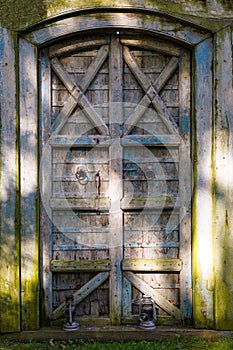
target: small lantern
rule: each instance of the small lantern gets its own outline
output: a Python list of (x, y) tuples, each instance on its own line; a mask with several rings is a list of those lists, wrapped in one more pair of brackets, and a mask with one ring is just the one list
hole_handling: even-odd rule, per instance
[(63, 326), (63, 330), (68, 331), (75, 331), (79, 329), (79, 325), (77, 321), (74, 320), (75, 316), (76, 310), (75, 311), (74, 299), (72, 295), (66, 297), (66, 307), (65, 311), (66, 321)]
[(145, 329), (151, 330), (156, 328), (155, 323), (156, 319), (156, 315), (155, 304), (153, 300), (150, 296), (146, 295), (143, 295), (142, 299), (139, 302), (139, 320), (140, 322), (139, 327)]

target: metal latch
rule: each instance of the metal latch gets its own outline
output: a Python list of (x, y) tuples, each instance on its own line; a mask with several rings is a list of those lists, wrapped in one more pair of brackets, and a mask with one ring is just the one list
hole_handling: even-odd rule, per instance
[(95, 180), (96, 192), (97, 197), (101, 196), (100, 195), (101, 181), (101, 174), (99, 169), (95, 176)]

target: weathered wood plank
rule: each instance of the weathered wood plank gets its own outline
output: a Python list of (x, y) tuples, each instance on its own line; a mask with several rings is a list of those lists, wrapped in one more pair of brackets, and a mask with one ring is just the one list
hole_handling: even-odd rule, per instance
[[(123, 256), (123, 215), (121, 210), (120, 203), (123, 193), (122, 173), (123, 165), (122, 166), (123, 152), (120, 142), (121, 126), (123, 119), (122, 100), (123, 102), (123, 76), (122, 53), (122, 48), (119, 42), (119, 37), (113, 35), (110, 48), (111, 51), (109, 65), (109, 79), (112, 83), (109, 90), (109, 100), (112, 105), (109, 110), (109, 120), (111, 135), (113, 140), (109, 150), (109, 160), (110, 164), (109, 173), (109, 195), (111, 199), (111, 205), (109, 213), (109, 230), (110, 238), (109, 242), (110, 246), (110, 259), (112, 262), (112, 269), (110, 275), (110, 317), (112, 325), (120, 325), (121, 321), (122, 307), (122, 289), (123, 281), (121, 269), (121, 263)], [(118, 114), (116, 117), (116, 111)]]
[[(108, 233), (108, 228), (99, 227), (93, 226), (95, 227), (85, 227), (87, 226), (82, 227), (81, 224), (78, 228), (75, 224), (73, 227), (61, 226), (57, 229), (59, 233), (59, 231), (60, 231), (64, 233), (92, 233), (90, 234), (99, 233)], [(67, 221), (67, 217), (65, 217), (65, 221), (64, 226)], [(54, 232), (57, 232), (56, 229), (57, 228), (54, 228)], [(99, 213), (97, 213), (96, 216), (99, 216)], [(63, 212), (65, 216), (67, 214)], [(95, 214), (94, 212), (93, 214)], [(59, 212), (60, 214), (60, 211)], [(55, 216), (55, 213), (54, 214)], [(80, 221), (79, 223), (80, 224)]]
[[(54, 228), (54, 232), (61, 232), (67, 234), (79, 233), (86, 234), (88, 233), (93, 234), (104, 233), (108, 233), (108, 228), (98, 227), (94, 226), (94, 227), (83, 226), (83, 227), (80, 225), (77, 227), (75, 223), (74, 226), (70, 227), (65, 226), (57, 228), (57, 231), (56, 230), (56, 228)], [(99, 217), (99, 213), (93, 213), (95, 214)], [(65, 221), (64, 226), (66, 223), (66, 218), (64, 218)], [(64, 215), (66, 216), (66, 212)], [(60, 215), (62, 215), (61, 213)]]
[[(75, 164), (79, 165), (84, 164), (91, 164), (96, 167), (98, 167), (98, 164), (102, 164), (103, 167), (107, 167), (108, 163), (108, 148), (102, 147), (92, 147), (91, 151), (87, 148), (81, 148), (76, 147), (68, 149), (65, 147), (54, 147), (53, 150), (53, 164), (60, 164), (60, 166), (65, 163), (70, 164)], [(73, 171), (72, 174), (73, 176)]]
[(148, 242), (150, 243), (144, 242), (140, 242), (130, 241), (132, 242), (128, 242), (124, 243), (124, 248), (136, 248), (134, 249), (140, 248), (144, 249), (146, 251), (146, 248), (151, 248), (149, 249), (151, 250), (147, 249), (147, 252), (152, 251), (153, 251), (153, 249), (163, 248), (167, 249), (168, 248), (179, 248), (180, 246), (181, 245), (177, 242)]
[[(94, 198), (98, 199), (96, 192), (97, 192), (96, 188), (95, 173), (87, 173), (88, 178), (87, 179), (87, 184), (80, 183), (77, 179), (73, 178), (53, 178), (53, 195), (56, 199), (61, 198), (82, 198), (84, 205), (87, 197), (90, 204), (90, 198)], [(109, 181), (107, 180), (103, 181), (102, 179), (101, 183), (101, 187), (97, 194), (101, 196), (108, 197), (108, 185)], [(97, 202), (92, 201), (93, 205)]]
[[(125, 122), (124, 133), (126, 136), (137, 123), (140, 118), (142, 117), (146, 110), (149, 106), (151, 102), (151, 100), (146, 94), (141, 100), (135, 109), (133, 113), (129, 116)], [(159, 76), (156, 80), (153, 85), (156, 91), (159, 92), (163, 87), (176, 69), (178, 65), (178, 58), (174, 57), (173, 56), (167, 66), (163, 69)]]
[[(59, 233), (58, 229), (56, 233), (55, 229), (53, 237), (54, 243), (53, 250), (66, 250), (85, 249), (83, 250), (90, 249), (108, 249), (108, 232), (106, 228), (97, 230), (94, 230), (93, 226), (93, 230), (89, 232), (85, 232), (84, 229), (80, 234), (74, 230), (74, 232), (67, 232), (66, 230)], [(77, 226), (84, 225), (85, 221), (80, 223), (81, 220), (77, 219), (75, 222)], [(63, 217), (64, 225), (66, 221), (65, 217)], [(89, 219), (88, 213), (85, 218)], [(101, 214), (96, 214), (97, 217)], [(61, 231), (61, 227), (58, 228)], [(78, 227), (77, 230), (78, 232)]]
[(101, 211), (105, 211), (109, 209), (110, 207), (110, 199), (108, 198), (70, 198), (72, 199), (66, 198), (68, 199), (62, 198), (51, 198), (50, 203), (50, 207), (53, 209), (65, 209), (94, 210)]
[(142, 71), (138, 66), (133, 56), (130, 52), (128, 48), (125, 46), (123, 50), (125, 60), (137, 80), (142, 87), (145, 93), (149, 97), (159, 116), (164, 122), (170, 132), (174, 134), (179, 134), (177, 127), (166, 106), (159, 95), (155, 89), (148, 80), (144, 73)]
[(78, 99), (78, 95), (82, 92), (81, 91), (76, 85), (73, 81), (70, 76), (65, 69), (57, 57), (55, 57), (51, 59), (51, 64), (54, 71), (64, 85), (68, 91), (72, 94), (72, 93), (75, 88), (77, 96)]
[(177, 272), (181, 271), (182, 267), (182, 261), (179, 259), (148, 259), (133, 259), (127, 258), (129, 259), (123, 259), (122, 264), (122, 270), (125, 271), (131, 271), (146, 272), (144, 271), (151, 272)]
[(194, 103), (195, 107), (194, 120), (196, 127), (196, 131), (193, 142), (194, 176), (194, 186), (195, 190), (193, 198), (193, 238), (192, 242), (193, 246), (192, 258), (193, 264), (193, 288), (194, 323), (195, 327), (206, 328), (210, 328), (214, 327), (214, 302), (213, 298), (214, 294), (213, 285), (214, 280), (213, 269), (213, 238), (212, 234), (213, 230), (213, 216), (212, 187), (213, 183), (212, 162), (212, 149), (213, 145), (212, 136), (212, 109), (213, 103), (212, 99), (213, 85), (212, 74), (213, 44), (212, 39), (207, 39), (197, 46), (195, 52), (195, 70), (197, 79), (195, 81), (195, 98)]
[(1, 263), (0, 274), (0, 332), (6, 333), (9, 332), (16, 332), (20, 331), (20, 258), (18, 225), (19, 221), (19, 211), (16, 209), (19, 204), (17, 193), (19, 189), (18, 181), (17, 156), (17, 152), (16, 117), (17, 113), (16, 104), (16, 95), (15, 50), (14, 46), (17, 40), (13, 33), (4, 29), (0, 25), (0, 118), (1, 122), (0, 137), (0, 148), (1, 152), (0, 167), (0, 190), (1, 196), (0, 213), (1, 217), (0, 224), (0, 259)]
[(92, 49), (99, 46), (106, 45), (109, 41), (105, 39), (107, 38), (94, 38), (90, 37), (90, 38), (78, 40), (77, 39), (71, 40), (57, 44), (49, 48), (49, 57), (51, 58), (55, 56), (62, 56), (72, 54), (78, 51), (82, 51)]
[(48, 57), (48, 50), (45, 49), (39, 53), (39, 78), (40, 85), (39, 102), (40, 100), (39, 109), (40, 121), (39, 125), (40, 141), (40, 192), (41, 196), (40, 207), (40, 244), (41, 254), (40, 252), (41, 259), (40, 261), (42, 269), (41, 276), (41, 280), (44, 298), (44, 315), (42, 315), (43, 321), (51, 316), (52, 312), (52, 274), (50, 270), (50, 261), (52, 257), (52, 225), (49, 217), (51, 213), (49, 206), (49, 200), (51, 193), (51, 179), (50, 179), (52, 162), (51, 148), (49, 144), (51, 121), (51, 66)]
[(109, 112), (111, 117), (112, 117), (110, 125), (110, 132), (112, 136), (120, 136), (122, 132), (121, 127), (123, 120), (123, 112), (122, 108), (123, 96), (122, 92), (123, 90), (123, 67), (122, 52), (122, 48), (119, 42), (119, 38), (113, 38), (111, 42), (110, 51), (109, 78)]
[(110, 271), (111, 269), (111, 261), (109, 260), (86, 261), (85, 260), (77, 261), (69, 260), (71, 261), (57, 260), (52, 260), (50, 265), (53, 272), (97, 272)]
[[(109, 272), (101, 272), (98, 274), (90, 280), (82, 287), (76, 292), (74, 294), (74, 302), (76, 306), (103, 283), (107, 280), (109, 276)], [(65, 307), (65, 302), (58, 307), (58, 308), (54, 310), (53, 315), (53, 319), (56, 319), (64, 315)]]
[[(136, 155), (134, 156), (131, 155), (130, 152), (125, 152), (128, 157), (127, 160), (136, 162), (135, 163), (135, 164), (145, 166), (151, 163), (153, 163), (154, 166), (153, 169), (161, 169), (161, 164), (164, 165), (164, 169), (166, 167), (167, 163), (172, 163), (175, 167), (178, 162), (177, 156), (173, 152), (174, 156), (171, 153), (171, 158), (168, 158), (169, 156), (165, 158), (156, 154), (152, 154), (151, 157), (147, 157), (145, 156), (144, 158)], [(129, 165), (127, 164), (131, 164), (125, 162), (126, 166), (126, 168), (123, 170), (127, 172)], [(156, 178), (158, 177), (156, 176), (158, 175), (154, 174)], [(131, 169), (133, 170), (133, 164), (132, 167)], [(170, 148), (169, 152), (171, 150)], [(164, 177), (166, 177), (165, 174)], [(133, 147), (135, 150), (134, 146)]]
[(136, 126), (139, 121), (146, 111), (149, 106), (150, 106), (151, 102), (150, 98), (146, 95), (140, 100), (140, 101), (133, 111), (129, 116), (125, 122), (124, 125), (124, 135), (128, 135), (133, 128), (135, 126)]
[(53, 250), (54, 252), (59, 251), (59, 252), (63, 251), (64, 253), (64, 254), (69, 251), (91, 251), (97, 251), (108, 250), (108, 245), (100, 244), (85, 244), (85, 247), (83, 243), (78, 243), (76, 244), (67, 244), (63, 245), (55, 244), (53, 246)]
[[(100, 133), (105, 135), (109, 133), (108, 128), (102, 118), (98, 114), (80, 88), (75, 84), (70, 76), (66, 71), (58, 59), (56, 57), (51, 60), (52, 66), (55, 72), (61, 80), (71, 94), (73, 100), (69, 99), (68, 101), (70, 104), (69, 111), (72, 111), (77, 103), (81, 107), (88, 118), (99, 131)], [(53, 126), (54, 133), (58, 133), (61, 128), (67, 120), (67, 116), (63, 113), (57, 117), (55, 122)], [(89, 81), (83, 81), (84, 86), (88, 86)], [(91, 73), (88, 78), (93, 79), (93, 75)], [(89, 72), (93, 73), (93, 70), (90, 69)], [(97, 61), (94, 61), (95, 66)], [(102, 54), (101, 57), (102, 60)], [(68, 115), (69, 116), (70, 112)]]
[(144, 294), (149, 295), (152, 297), (156, 304), (164, 310), (170, 315), (179, 320), (181, 318), (180, 311), (177, 307), (172, 304), (160, 294), (151, 287), (144, 281), (136, 275), (131, 272), (124, 272), (124, 276), (139, 290)]
[(165, 42), (148, 38), (142, 38), (144, 39), (138, 38), (129, 38), (126, 36), (122, 35), (121, 38), (121, 43), (126, 46), (138, 47), (138, 48), (146, 50), (150, 50), (155, 51), (168, 55), (179, 56), (180, 50), (178, 46), (172, 43)]
[(122, 310), (122, 322), (123, 322), (129, 318), (132, 317), (132, 285), (128, 280), (127, 278), (123, 277), (123, 291)]
[[(164, 181), (178, 181), (178, 179), (179, 179), (177, 174), (173, 175), (172, 174), (164, 175), (156, 175), (156, 173), (152, 173), (154, 174), (149, 174), (149, 176), (135, 175), (125, 174), (124, 181), (124, 185), (125, 183), (127, 187), (127, 182), (130, 186), (130, 182), (135, 181), (146, 181), (148, 185), (149, 188), (152, 188), (154, 180), (155, 181), (161, 181), (161, 184), (162, 186)], [(143, 171), (154, 171), (152, 170), (151, 170), (151, 166), (145, 166), (147, 165), (146, 162), (141, 162), (143, 163), (137, 163), (138, 167), (144, 168), (143, 169)], [(60, 179), (64, 181), (66, 180), (64, 179)], [(159, 191), (157, 194), (159, 195)]]
[(149, 209), (170, 208), (179, 208), (180, 206), (180, 198), (178, 197), (159, 196), (157, 197), (136, 197), (132, 198), (130, 197), (126, 197), (122, 198), (121, 202), (121, 206), (122, 210), (135, 209), (140, 209), (145, 208)]
[(21, 197), (21, 290), (21, 306), (22, 328), (26, 330), (39, 327), (39, 243), (38, 200), (37, 186), (38, 172), (38, 150), (37, 146), (38, 124), (37, 117), (38, 113), (37, 106), (37, 58), (35, 46), (20, 38), (19, 43), (19, 52), (20, 56), (19, 65), (19, 76), (21, 97), (20, 104), (20, 151), (21, 179), (20, 183)]
[(153, 85), (154, 87), (157, 91), (158, 92), (162, 89), (168, 80), (172, 75), (174, 73), (178, 66), (179, 60), (177, 57), (172, 57), (169, 62), (166, 66), (162, 71), (157, 79)]
[(49, 142), (51, 146), (56, 147), (62, 147), (60, 146), (69, 147), (91, 147), (96, 146), (101, 147), (101, 146), (105, 147), (109, 146), (110, 142), (110, 140), (108, 136), (99, 135), (93, 136), (80, 136), (80, 137), (65, 135), (52, 135), (50, 138)]
[(109, 49), (107, 45), (105, 45), (100, 48), (92, 62), (89, 66), (84, 77), (83, 78), (80, 83), (80, 87), (83, 92), (85, 92), (90, 84), (90, 82), (92, 82), (94, 78), (100, 69), (107, 58), (109, 53)]
[(177, 146), (179, 145), (181, 141), (179, 136), (177, 135), (152, 135), (154, 136), (148, 135), (128, 135), (123, 137), (121, 141), (122, 146), (132, 146), (130, 145), (137, 146), (142, 146), (140, 145), (147, 146), (166, 146), (164, 147), (171, 146)]
[(152, 103), (156, 110), (158, 114), (168, 129), (171, 133), (178, 134), (178, 129), (174, 120), (165, 104), (162, 99), (153, 87), (149, 89), (148, 94), (152, 95), (153, 94), (154, 96), (152, 100)]
[[(172, 173), (177, 167), (176, 163), (179, 161), (179, 147), (168, 147), (170, 146), (163, 147), (163, 142), (160, 147), (154, 146), (148, 148), (146, 147), (135, 147), (135, 145), (130, 146), (124, 148), (124, 170), (126, 171), (128, 166), (130, 170), (131, 169), (138, 169), (137, 164), (149, 163), (148, 164), (153, 163), (153, 168), (156, 169), (156, 173), (162, 173), (158, 170), (161, 169), (159, 162), (163, 168), (169, 167), (169, 163), (173, 164), (173, 168)], [(127, 138), (124, 138), (127, 142)]]
[(180, 158), (179, 181), (179, 188), (181, 201), (180, 216), (180, 238), (181, 242), (180, 257), (184, 263), (183, 264), (182, 273), (180, 277), (180, 306), (182, 317), (184, 324), (190, 324), (192, 319), (192, 280), (191, 276), (192, 272), (191, 257), (191, 218), (192, 174), (190, 138), (190, 127), (191, 123), (190, 118), (190, 91), (191, 86), (190, 75), (190, 53), (186, 51), (181, 52), (180, 60), (179, 79), (180, 91), (179, 95), (180, 101), (180, 133), (182, 136), (180, 148)]
[(151, 84), (147, 77), (144, 73), (139, 67), (135, 60), (135, 59), (127, 46), (124, 46), (123, 49), (123, 55), (126, 62), (128, 66), (139, 83), (140, 85), (143, 89), (146, 94), (149, 89), (150, 89), (151, 85)]
[[(63, 102), (62, 105), (63, 107), (60, 113), (57, 116), (55, 120), (52, 125), (51, 130), (53, 135), (56, 134), (58, 134), (67, 121), (70, 117), (72, 113), (77, 105), (77, 100), (71, 95), (66, 102), (64, 106), (63, 106)], [(54, 105), (56, 105), (55, 103)]]
[(233, 271), (232, 267), (233, 255), (233, 233), (232, 209), (233, 207), (232, 201), (233, 195), (232, 191), (233, 187), (233, 168), (232, 135), (233, 117), (232, 113), (233, 109), (232, 68), (232, 61), (233, 57), (232, 48), (232, 31), (229, 27), (217, 33), (215, 41), (216, 57), (215, 69), (216, 99), (215, 103), (216, 107), (216, 118), (215, 122), (216, 140), (216, 202), (216, 210), (214, 215), (216, 226), (214, 244), (214, 252), (215, 288), (214, 292), (215, 298), (215, 320), (216, 328), (222, 330), (233, 330), (233, 306), (232, 302), (233, 288)]

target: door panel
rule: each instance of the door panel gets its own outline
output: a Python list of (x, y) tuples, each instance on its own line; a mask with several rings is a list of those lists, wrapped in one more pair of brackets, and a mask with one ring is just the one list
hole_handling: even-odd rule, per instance
[(189, 52), (173, 44), (149, 38), (141, 40), (138, 36), (113, 34), (97, 38), (75, 39), (43, 49), (40, 54), (41, 98), (41, 229), (42, 285), (45, 295), (45, 317), (51, 320), (64, 317), (65, 297), (73, 293), (79, 319), (84, 315), (92, 323), (94, 317), (105, 317), (105, 321), (114, 324), (136, 322), (138, 311), (138, 302), (142, 294), (150, 294), (155, 300), (159, 322), (165, 320), (174, 323), (191, 320), (191, 287), (190, 283), (191, 265), (191, 225), (189, 208), (191, 195), (190, 152), (190, 59)]

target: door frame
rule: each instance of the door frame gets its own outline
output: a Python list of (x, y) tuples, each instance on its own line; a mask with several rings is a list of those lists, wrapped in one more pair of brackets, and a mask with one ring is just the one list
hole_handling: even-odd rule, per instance
[[(123, 29), (145, 32), (160, 38), (177, 42), (191, 49), (193, 56), (192, 70), (194, 74), (193, 82), (192, 145), (193, 177), (192, 228), (192, 249), (193, 257), (192, 261), (193, 285), (195, 292), (193, 296), (193, 309), (194, 325), (213, 327), (213, 286), (208, 285), (212, 278), (213, 260), (212, 243), (209, 244), (209, 261), (207, 265), (203, 258), (207, 242), (212, 242), (212, 218), (211, 214), (213, 206), (212, 189), (212, 184), (210, 180), (212, 176), (212, 93), (213, 79), (212, 74), (213, 43), (210, 32), (187, 21), (168, 15), (149, 10), (127, 10), (105, 9), (104, 13), (99, 9), (91, 9), (83, 13), (82, 11), (62, 17), (47, 21), (20, 33), (18, 42), (19, 58), (19, 83), (20, 99), (19, 106), (20, 142), (20, 180), (21, 240), (21, 304), (23, 329), (30, 329), (40, 327), (40, 298), (43, 298), (43, 291), (40, 291), (40, 280), (39, 269), (40, 263), (39, 242), (40, 238), (39, 229), (39, 145), (38, 141), (39, 129), (38, 117), (40, 112), (38, 105), (38, 73), (37, 50), (50, 43), (75, 33), (83, 35), (92, 31), (107, 29)], [(203, 209), (206, 205), (209, 209), (209, 218)], [(49, 108), (49, 100), (45, 104), (45, 108)], [(27, 321), (30, 314), (32, 322)], [(203, 85), (206, 89), (203, 94)]]

